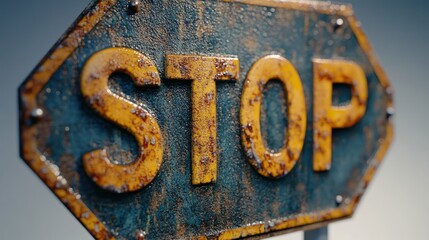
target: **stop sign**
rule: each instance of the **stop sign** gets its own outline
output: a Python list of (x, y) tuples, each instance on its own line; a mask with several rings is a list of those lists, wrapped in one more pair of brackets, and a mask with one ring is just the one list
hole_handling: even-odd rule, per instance
[(21, 155), (26, 162), (96, 239), (240, 238), (276, 232), (297, 230), (351, 216), (393, 138), (392, 116), (393, 110), (392, 89), (350, 7), (323, 2), (258, 0), (196, 1), (138, 1), (111, 0), (97, 2), (90, 6), (40, 63), (20, 88)]

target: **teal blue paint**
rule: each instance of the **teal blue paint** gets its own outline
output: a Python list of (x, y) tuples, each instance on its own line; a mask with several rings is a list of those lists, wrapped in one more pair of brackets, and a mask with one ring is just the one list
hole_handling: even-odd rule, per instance
[[(336, 207), (335, 196), (351, 197), (356, 189), (349, 187), (359, 183), (370, 159), (378, 148), (378, 140), (386, 135), (384, 126), (387, 97), (371, 66), (347, 23), (335, 34), (330, 31), (333, 16), (283, 9), (275, 9), (214, 1), (204, 1), (203, 21), (205, 26), (212, 25), (199, 39), (196, 35), (198, 24), (198, 10), (195, 3), (190, 1), (144, 1), (147, 6), (141, 12), (131, 15), (126, 11), (128, 1), (119, 1), (83, 40), (81, 44), (57, 71), (38, 97), (39, 105), (43, 106), (49, 119), (48, 124), (38, 126), (49, 133), (47, 139), (39, 138), (39, 149), (47, 158), (60, 167), (60, 172), (75, 173), (68, 180), (87, 205), (110, 230), (127, 239), (133, 239), (137, 229), (146, 231), (148, 239), (166, 239), (183, 236), (179, 234), (180, 227), (186, 228), (185, 236), (189, 237), (216, 233), (222, 230), (240, 227), (251, 223), (289, 217), (296, 214), (307, 213)], [(162, 77), (161, 87), (135, 88), (126, 76), (118, 74), (112, 78), (110, 85), (113, 92), (132, 98), (134, 102), (145, 105), (154, 113), (162, 130), (164, 141), (164, 152), (163, 163), (159, 174), (149, 187), (135, 193), (119, 195), (101, 190), (84, 174), (81, 157), (84, 153), (100, 148), (107, 147), (109, 154), (121, 163), (129, 163), (136, 155), (136, 143), (132, 136), (99, 116), (88, 107), (80, 92), (80, 72), (85, 61), (97, 51), (114, 46), (128, 47), (140, 51), (152, 60), (163, 77), (165, 54), (235, 55), (241, 60), (240, 81), (217, 83), (218, 154), (218, 179), (216, 183), (197, 187), (191, 185), (191, 95), (189, 82), (168, 80)], [(260, 176), (247, 161), (241, 146), (239, 115), (240, 100), (243, 82), (250, 67), (258, 59), (269, 54), (278, 54), (290, 60), (297, 69), (303, 83), (307, 109), (307, 132), (301, 158), (291, 172), (281, 179), (272, 180)], [(368, 79), (369, 93), (367, 110), (363, 119), (353, 127), (334, 131), (333, 138), (333, 158), (332, 169), (325, 173), (315, 173), (312, 169), (312, 139), (313, 79), (311, 59), (315, 58), (344, 59), (355, 61), (362, 66)], [(264, 108), (268, 111), (263, 129), (269, 147), (276, 149), (281, 147), (285, 137), (284, 130), (287, 124), (282, 105), (278, 96), (286, 95), (273, 83), (267, 89), (264, 100)], [(336, 91), (334, 103), (346, 101), (350, 93), (346, 91)], [(245, 39), (255, 41), (252, 49), (246, 48)], [(184, 35), (180, 36), (179, 30), (180, 15), (182, 19)], [(122, 151), (132, 152), (132, 158), (124, 159)], [(304, 18), (309, 20), (308, 32), (304, 33)], [(71, 156), (64, 165), (64, 155)]]

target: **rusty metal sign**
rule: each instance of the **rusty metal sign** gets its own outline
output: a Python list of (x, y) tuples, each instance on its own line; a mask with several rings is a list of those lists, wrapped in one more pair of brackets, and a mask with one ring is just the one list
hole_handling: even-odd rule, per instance
[(391, 117), (393, 110), (392, 89), (350, 7), (325, 2), (261, 0), (193, 1), (139, 1), (108, 0), (93, 2), (35, 69), (20, 88), (21, 155), (26, 162), (96, 239), (145, 239), (208, 238), (231, 239), (298, 230), (351, 216), (392, 140), (393, 130)]

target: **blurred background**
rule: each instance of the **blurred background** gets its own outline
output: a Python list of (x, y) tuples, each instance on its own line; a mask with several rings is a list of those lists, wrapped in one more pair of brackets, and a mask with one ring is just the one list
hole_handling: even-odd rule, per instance
[[(394, 142), (377, 174), (364, 196), (353, 218), (329, 225), (329, 240), (394, 240), (398, 239), (429, 240), (428, 218), (429, 214), (429, 162), (427, 158), (429, 125), (429, 61), (426, 57), (429, 53), (429, 16), (428, 12), (429, 0), (347, 0), (342, 2), (351, 3), (395, 89), (395, 98), (397, 114), (395, 118), (396, 134)], [(88, 233), (18, 156), (18, 120), (17, 89), (30, 72), (87, 5), (91, 0), (0, 0), (0, 109), (0, 198), (0, 239), (92, 239)], [(302, 240), (302, 231), (274, 238), (289, 240)]]

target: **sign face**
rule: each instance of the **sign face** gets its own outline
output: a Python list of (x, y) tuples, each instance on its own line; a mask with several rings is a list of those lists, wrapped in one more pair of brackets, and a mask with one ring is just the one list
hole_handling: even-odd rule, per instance
[(320, 2), (260, 0), (198, 1), (135, 1), (110, 0), (96, 2), (84, 12), (75, 24), (41, 62), (20, 88), (21, 155), (28, 164), (96, 239), (238, 238), (296, 230), (315, 224), (323, 224), (351, 216), (394, 136), (391, 118), (393, 110), (392, 90), (349, 6)]

